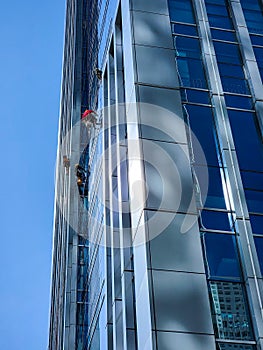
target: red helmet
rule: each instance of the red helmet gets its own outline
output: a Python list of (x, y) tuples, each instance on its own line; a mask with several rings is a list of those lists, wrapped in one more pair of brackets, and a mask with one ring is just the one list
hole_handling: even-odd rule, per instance
[(83, 114), (82, 115), (82, 119), (87, 117), (88, 115), (93, 114), (97, 114), (92, 110), (87, 110), (89, 109), (85, 110)]

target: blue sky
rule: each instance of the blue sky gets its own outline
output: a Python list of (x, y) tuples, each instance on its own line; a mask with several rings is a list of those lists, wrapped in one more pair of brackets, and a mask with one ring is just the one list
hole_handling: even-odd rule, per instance
[(0, 103), (1, 117), (0, 140), (2, 169), (0, 173), (1, 216), (0, 293), (0, 349), (17, 350), (39, 350), (47, 348), (52, 233), (54, 185), (54, 172), (56, 152), (63, 39), (65, 6), (65, 0), (48, 0), (42, 1), (24, 0), (0, 1)]

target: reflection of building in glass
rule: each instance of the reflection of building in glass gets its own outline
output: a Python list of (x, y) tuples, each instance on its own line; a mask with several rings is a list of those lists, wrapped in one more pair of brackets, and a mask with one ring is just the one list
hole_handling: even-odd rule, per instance
[(229, 339), (244, 340), (251, 339), (251, 334), (250, 330), (249, 319), (245, 305), (244, 295), (242, 287), (239, 283), (219, 282), (211, 282), (210, 286), (212, 302), (214, 314), (214, 319), (217, 332), (219, 338), (224, 339)]
[[(261, 0), (67, 0), (63, 76), (57, 164), (49, 350), (151, 350), (263, 350), (263, 288), (262, 281), (263, 259), (263, 86), (263, 7)], [(82, 115), (95, 117), (82, 124)]]

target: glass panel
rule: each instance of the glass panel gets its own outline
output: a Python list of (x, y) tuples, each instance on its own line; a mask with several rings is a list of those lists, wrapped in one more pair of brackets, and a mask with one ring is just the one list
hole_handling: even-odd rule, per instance
[(220, 75), (222, 76), (226, 76), (238, 78), (242, 78), (244, 77), (244, 73), (243, 69), (241, 65), (233, 65), (221, 63), (219, 63), (218, 66)]
[(181, 96), (183, 101), (195, 103), (206, 104), (210, 104), (210, 97), (208, 92), (204, 91), (188, 89), (181, 89)]
[(255, 346), (251, 345), (243, 344), (234, 344), (224, 343), (218, 343), (217, 346), (217, 350), (256, 350)]
[(249, 172), (241, 171), (241, 175), (244, 187), (244, 188), (249, 189), (259, 190), (263, 190), (263, 173)]
[[(205, 155), (207, 164), (212, 165), (218, 166), (218, 161), (215, 144), (214, 130), (214, 126), (212, 112), (211, 108), (192, 105), (185, 105), (185, 110), (187, 113), (186, 117), (187, 122), (189, 118), (190, 127), (192, 131), (201, 145), (203, 151)], [(203, 158), (198, 154), (198, 148), (196, 144), (196, 140), (194, 138), (193, 143), (193, 147), (195, 158), (195, 164), (204, 164)]]
[(241, 64), (240, 56), (238, 46), (235, 44), (226, 43), (218, 42), (215, 41), (214, 43), (214, 47), (216, 52), (218, 62), (226, 63)]
[(250, 112), (237, 111), (229, 110), (228, 113), (236, 147), (238, 160), (240, 165), (240, 169), (246, 170), (263, 171), (263, 151), (262, 142), (259, 135), (255, 121), (255, 114)]
[(263, 36), (260, 36), (251, 34), (250, 37), (253, 45), (258, 45), (263, 46)]
[(192, 6), (190, 1), (188, 0), (169, 0), (168, 5), (169, 3), (169, 8), (171, 22), (172, 21), (178, 22), (195, 23)]
[(245, 190), (245, 194), (247, 202), (248, 210), (251, 212), (259, 213), (263, 213), (263, 192), (259, 191), (257, 191)]
[(223, 339), (246, 340), (253, 339), (247, 308), (247, 304), (244, 291), (242, 285), (238, 283), (211, 281), (209, 284), (210, 299), (211, 301), (213, 322), (216, 334), (216, 337)]
[[(220, 169), (216, 167), (208, 167), (209, 180), (208, 191), (206, 201), (204, 204), (204, 207), (217, 208), (225, 209), (226, 208), (223, 190), (222, 187), (222, 182), (221, 178)], [(195, 166), (194, 168), (197, 176), (198, 182), (198, 184), (201, 190), (201, 193), (205, 193), (204, 192), (207, 187), (206, 179), (204, 179), (203, 174), (203, 168), (205, 167), (199, 166)]]
[(237, 42), (236, 37), (234, 32), (222, 30), (216, 29), (211, 29), (212, 38), (215, 39), (227, 41)]
[(188, 38), (184, 37), (176, 36), (174, 41), (176, 50), (176, 55), (182, 57), (196, 58), (200, 58), (201, 54), (200, 51), (200, 47), (199, 40), (194, 38)]
[(233, 25), (229, 15), (225, 1), (216, 1), (206, 1), (206, 8), (210, 25), (213, 27), (217, 27), (221, 28), (232, 29)]
[(197, 59), (186, 58), (178, 57), (177, 60), (177, 64), (179, 73), (179, 77), (181, 86), (189, 87), (206, 89), (207, 87), (207, 83), (206, 81), (202, 63), (201, 60)]
[(197, 30), (196, 26), (184, 25), (185, 24), (174, 23), (176, 24), (172, 24), (172, 29), (173, 33), (182, 34), (193, 36), (198, 36), (197, 31)]
[(234, 235), (214, 233), (202, 233), (202, 239), (203, 245), (205, 252), (205, 259), (206, 267), (208, 278), (213, 279), (240, 279), (240, 272), (237, 251), (236, 244), (236, 240)]
[(225, 94), (225, 99), (227, 107), (231, 107), (245, 109), (252, 109), (252, 99), (249, 97), (239, 96), (235, 95)]
[(209, 15), (212, 14), (221, 16), (225, 16), (228, 17), (228, 13), (226, 7), (214, 4), (211, 4), (207, 3), (206, 6), (207, 12)]
[(227, 212), (214, 211), (208, 210), (202, 210), (200, 219), (201, 227), (205, 229), (211, 229), (218, 230), (231, 231), (230, 226), (228, 214)]
[(221, 77), (222, 84), (223, 86), (223, 90), (227, 92), (235, 93), (240, 94), (250, 94), (250, 93), (246, 80), (242, 79), (238, 79), (230, 77)]
[(259, 237), (254, 237), (256, 248), (258, 256), (261, 272), (263, 275), (263, 238)]
[(253, 233), (258, 234), (263, 234), (263, 216), (257, 215), (251, 215), (250, 213), (250, 221), (252, 228)]
[(254, 46), (254, 51), (256, 58), (256, 59), (258, 63), (259, 67), (263, 67), (263, 48), (255, 47)]

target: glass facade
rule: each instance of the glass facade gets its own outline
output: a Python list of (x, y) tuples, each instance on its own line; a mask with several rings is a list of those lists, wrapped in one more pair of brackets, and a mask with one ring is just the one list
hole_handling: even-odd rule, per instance
[[(233, 350), (256, 350), (263, 349), (263, 94), (263, 5), (261, 0), (68, 0), (65, 27), (65, 40), (56, 179), (52, 283), (51, 296), (49, 350), (136, 350)], [(96, 121), (89, 128), (85, 128), (80, 118), (85, 110), (95, 111)], [(81, 169), (82, 178), (73, 168)]]

